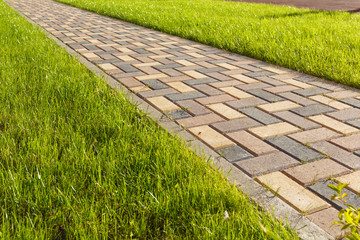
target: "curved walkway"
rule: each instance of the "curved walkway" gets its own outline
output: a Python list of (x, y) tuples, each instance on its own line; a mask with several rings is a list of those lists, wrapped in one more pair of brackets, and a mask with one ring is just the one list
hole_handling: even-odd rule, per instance
[[(347, 190), (349, 203), (360, 208), (360, 199), (355, 195), (360, 193), (360, 100), (360, 91), (324, 81), (320, 79), (287, 69), (276, 67), (264, 62), (210, 47), (110, 18), (47, 0), (24, 1), (20, 0), (8, 0), (9, 4), (71, 48), (128, 88), (132, 92), (160, 111), (165, 113), (178, 124), (184, 126), (186, 130), (220, 155), (228, 160), (228, 164), (276, 192), (279, 197), (298, 212), (333, 236), (340, 235), (339, 228), (334, 227), (330, 228), (331, 223), (337, 219), (337, 209), (342, 209), (342, 205), (330, 199), (332, 193), (326, 185), (334, 182), (328, 178), (349, 183)], [(254, 189), (250, 189), (250, 196), (258, 195)], [(259, 199), (265, 196), (254, 196)]]

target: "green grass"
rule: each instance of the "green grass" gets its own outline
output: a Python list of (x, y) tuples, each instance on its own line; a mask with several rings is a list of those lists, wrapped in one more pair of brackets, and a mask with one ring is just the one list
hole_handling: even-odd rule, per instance
[(360, 15), (341, 12), (316, 11), (307, 9), (299, 9), (292, 7), (217, 1), (207, 0), (75, 0), (56, 0), (58, 1), (141, 25), (234, 52), (249, 56), (286, 67), (360, 88)]
[[(98, 77), (49, 39), (37, 28), (18, 15), (0, 0), (0, 233), (0, 239), (192, 239), (299, 239), (280, 223), (261, 211), (206, 162), (187, 149), (185, 143), (171, 136), (129, 102), (123, 93), (113, 91)], [(224, 220), (224, 211), (229, 212), (229, 218)], [(269, 229), (267, 234), (262, 228)]]

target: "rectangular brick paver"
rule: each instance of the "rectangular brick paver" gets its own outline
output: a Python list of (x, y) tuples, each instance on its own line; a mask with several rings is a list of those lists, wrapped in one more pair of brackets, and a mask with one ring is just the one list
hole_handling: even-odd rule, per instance
[(301, 106), (297, 104), (290, 101), (282, 101), (278, 102), (272, 103), (260, 105), (257, 107), (263, 110), (270, 113), (282, 111), (288, 110), (296, 108), (301, 107)]
[(296, 126), (305, 130), (307, 130), (321, 127), (321, 125), (317, 124), (316, 123), (298, 115), (293, 113), (289, 111), (285, 111), (281, 112), (278, 112), (274, 113), (275, 116)]
[(238, 98), (239, 99), (249, 98), (253, 97), (253, 96), (241, 90), (234, 87), (225, 87), (223, 88), (219, 88), (223, 91), (234, 97)]
[(350, 134), (359, 132), (360, 130), (349, 125), (343, 123), (332, 118), (328, 117), (324, 115), (319, 115), (315, 116), (309, 117), (309, 119), (315, 122), (331, 129), (340, 133), (345, 134)]
[(229, 120), (234, 119), (242, 118), (246, 117), (245, 115), (229, 107), (222, 103), (219, 103), (215, 104), (207, 105), (207, 107)]
[(266, 139), (272, 137), (294, 133), (300, 131), (300, 129), (290, 124), (285, 122), (280, 122), (282, 123), (278, 123), (265, 126), (251, 128), (248, 130), (256, 136), (262, 139)]
[(211, 114), (202, 115), (184, 119), (178, 120), (177, 121), (179, 124), (188, 128), (202, 125), (206, 124), (207, 125), (213, 123), (225, 121), (225, 119), (224, 119), (218, 115), (213, 113), (209, 113)]
[[(360, 148), (360, 134), (354, 134), (356, 135), (352, 135), (339, 138), (331, 140), (332, 143), (338, 146), (343, 148), (348, 151), (352, 151), (359, 150)], [(359, 180), (360, 182), (360, 179)]]
[(298, 141), (304, 144), (327, 140), (338, 137), (341, 137), (342, 135), (331, 130), (327, 128), (321, 127), (323, 128), (319, 128), (305, 131), (289, 135), (289, 137)]
[(219, 149), (228, 147), (232, 146), (236, 144), (215, 130), (211, 128), (208, 126), (198, 126), (200, 127), (189, 128), (189, 131), (202, 140), (211, 147), (215, 149)]

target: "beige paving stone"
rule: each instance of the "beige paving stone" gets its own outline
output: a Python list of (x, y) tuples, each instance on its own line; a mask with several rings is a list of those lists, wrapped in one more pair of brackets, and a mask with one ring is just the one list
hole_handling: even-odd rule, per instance
[(237, 74), (235, 75), (231, 75), (231, 77), (241, 81), (245, 83), (249, 83), (247, 84), (254, 83), (258, 83), (259, 81), (253, 78), (248, 77), (242, 74)]
[(298, 87), (290, 85), (284, 85), (282, 86), (272, 87), (268, 88), (264, 88), (264, 90), (269, 92), (272, 93), (280, 93), (292, 91), (300, 89)]
[(166, 84), (178, 91), (184, 93), (186, 92), (190, 92), (197, 91), (191, 87), (187, 85), (182, 82), (170, 82)]
[(236, 100), (235, 98), (229, 95), (225, 94), (221, 95), (219, 95), (207, 97), (199, 98), (195, 99), (197, 102), (203, 105), (208, 105), (218, 103), (226, 102)]
[(184, 54), (186, 54), (195, 58), (201, 59), (199, 58), (205, 58), (205, 56), (197, 53), (191, 52), (187, 52)]
[(149, 67), (161, 65), (161, 63), (157, 62), (148, 62), (146, 63), (132, 64), (133, 66), (138, 68), (139, 67)]
[(321, 181), (326, 180), (330, 177), (334, 177), (345, 174), (350, 172), (350, 169), (347, 168), (330, 159), (322, 159), (317, 161), (300, 165), (295, 167), (284, 170), (284, 173), (302, 184), (306, 186)]
[(245, 118), (246, 116), (243, 114), (228, 106), (222, 103), (217, 103), (215, 104), (207, 105), (207, 107), (216, 112), (220, 115), (224, 117), (229, 120), (241, 118)]
[(239, 69), (239, 68), (233, 65), (226, 63), (218, 63), (220, 64), (215, 64), (226, 69), (231, 70), (235, 70)]
[(359, 132), (359, 129), (355, 128), (351, 126), (324, 115), (315, 115), (317, 116), (313, 116), (309, 117), (309, 119), (326, 127), (343, 134), (348, 135), (346, 134), (351, 134)]
[(166, 74), (161, 73), (159, 74), (148, 75), (138, 76), (134, 77), (140, 81), (146, 80), (157, 79), (168, 77)]
[(137, 61), (135, 59), (128, 55), (121, 55), (119, 56), (115, 56), (118, 58), (123, 61), (127, 62), (128, 61)]
[(135, 52), (130, 49), (125, 47), (124, 47), (115, 48), (121, 52), (126, 53), (133, 53)]
[(159, 55), (149, 56), (149, 58), (156, 59), (169, 58), (174, 57), (174, 55), (168, 54), (162, 54), (164, 55)]
[(302, 130), (290, 124), (285, 122), (280, 122), (282, 123), (278, 123), (265, 126), (250, 128), (249, 131), (250, 132), (256, 136), (262, 139), (266, 139), (272, 137), (294, 133)]
[(131, 91), (135, 93), (147, 91), (151, 91), (151, 89), (149, 87), (145, 86), (138, 86), (130, 88)]
[(185, 60), (173, 60), (176, 62), (184, 66), (194, 66), (197, 65), (189, 61)]
[(101, 59), (99, 56), (94, 53), (90, 52), (92, 53), (83, 53), (82, 55), (86, 58), (90, 60), (91, 59)]
[(285, 80), (280, 80), (284, 82), (295, 86), (298, 87), (305, 89), (309, 88), (313, 88), (314, 86), (303, 82), (291, 79), (283, 79)]
[(268, 71), (279, 74), (284, 74), (288, 73), (288, 71), (273, 67), (269, 66), (270, 67), (260, 67), (263, 69), (267, 71)]
[(277, 112), (282, 111), (284, 111), (296, 108), (301, 107), (301, 105), (299, 105), (293, 102), (286, 100), (287, 101), (283, 101), (272, 103), (264, 104), (257, 106), (259, 108), (269, 113)]
[(196, 79), (207, 78), (207, 76), (196, 71), (192, 70), (188, 71), (183, 71), (183, 73), (187, 75)]
[(320, 198), (285, 175), (280, 172), (274, 172), (269, 174), (258, 177), (257, 176), (257, 180), (268, 187), (273, 191), (277, 193), (281, 198), (296, 209), (301, 213), (305, 215), (313, 213), (330, 207), (330, 204)]
[(106, 71), (117, 70), (118, 70), (118, 68), (110, 63), (106, 63), (104, 64), (100, 64), (99, 67)]
[(255, 97), (241, 90), (234, 87), (224, 87), (219, 89), (237, 98), (241, 99)]
[(339, 220), (338, 217), (338, 210), (332, 207), (307, 215), (307, 219), (308, 218), (317, 225), (323, 229), (332, 236), (336, 238), (337, 239), (341, 239), (341, 235), (343, 234), (341, 228), (341, 226), (337, 225), (332, 225), (332, 223)]
[(300, 142), (305, 144), (310, 143), (312, 143), (320, 141), (327, 140), (338, 137), (341, 137), (342, 135), (327, 128), (323, 127), (321, 128), (319, 128), (305, 131), (289, 135), (289, 137), (290, 137)]
[(327, 96), (331, 98), (338, 99), (338, 100), (341, 99), (356, 97), (358, 97), (360, 94), (359, 92), (357, 92), (349, 90), (343, 90), (345, 91), (341, 91), (333, 92), (325, 94)]
[[(352, 151), (359, 150), (360, 148), (360, 134), (355, 134), (353, 135), (347, 136), (331, 140), (331, 142), (338, 146), (339, 146), (351, 152)], [(359, 180), (360, 182), (360, 179)]]
[(226, 81), (211, 83), (209, 85), (216, 88), (229, 87), (241, 85), (245, 84), (241, 82), (236, 80), (229, 80), (231, 81)]
[(319, 95), (314, 96), (308, 97), (311, 99), (318, 102), (329, 106), (336, 109), (340, 110), (350, 108), (352, 107), (348, 105), (337, 101), (332, 99), (325, 96)]
[(335, 180), (338, 182), (350, 184), (346, 187), (358, 194), (360, 194), (360, 170), (353, 172), (349, 174), (339, 177), (338, 176)]
[(214, 113), (209, 113), (211, 114), (202, 115), (189, 118), (186, 118), (178, 120), (176, 122), (183, 126), (187, 127), (187, 128), (204, 125), (210, 124), (218, 122), (222, 122), (226, 120), (225, 119)]
[(181, 108), (180, 107), (176, 105), (164, 97), (163, 96), (159, 96), (159, 97), (148, 98), (147, 100), (151, 103), (157, 108), (164, 112), (176, 110)]
[(236, 132), (228, 133), (227, 136), (238, 144), (242, 147), (256, 156), (262, 155), (265, 154), (272, 152), (277, 151), (275, 148), (263, 141), (249, 133), (245, 131), (238, 131)]
[(215, 149), (220, 149), (232, 146), (236, 144), (215, 130), (208, 126), (200, 126), (198, 127), (190, 128), (189, 131), (199, 138), (211, 147)]

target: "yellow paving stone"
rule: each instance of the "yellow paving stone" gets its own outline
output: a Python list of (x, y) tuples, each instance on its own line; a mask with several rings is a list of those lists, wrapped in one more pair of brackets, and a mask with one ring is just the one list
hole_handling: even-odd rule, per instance
[(99, 67), (106, 71), (117, 70), (118, 68), (110, 63), (106, 63), (104, 64), (100, 64)]
[(346, 187), (359, 194), (360, 194), (360, 171), (356, 171), (349, 174), (342, 176), (336, 178), (335, 180), (342, 183), (345, 183), (350, 184)]
[(280, 111), (284, 111), (296, 108), (301, 107), (301, 106), (293, 102), (286, 100), (287, 101), (282, 101), (273, 103), (263, 104), (257, 107), (267, 112), (271, 113)]
[[(139, 47), (147, 46), (146, 45), (140, 42), (135, 42), (131, 44), (138, 46)], [(127, 40), (127, 41), (128, 41), (132, 42), (134, 40), (129, 39), (131, 40)], [(126, 41), (126, 40), (123, 40), (121, 41)]]
[(284, 80), (280, 80), (283, 82), (299, 87), (305, 89), (310, 88), (314, 88), (314, 86), (300, 81), (298, 81), (291, 79), (286, 79)]
[(149, 75), (140, 76), (134, 77), (140, 81), (146, 80), (157, 79), (168, 77), (166, 74), (160, 73), (161, 74), (157, 74)]
[(98, 44), (104, 44), (98, 40), (94, 39), (91, 39), (87, 41), (91, 42), (89, 43)]
[(157, 62), (148, 62), (146, 63), (132, 64), (134, 67), (148, 67), (161, 65), (161, 63)]
[(220, 149), (232, 146), (236, 144), (215, 130), (210, 127), (206, 125), (205, 126), (201, 126), (188, 129), (191, 132), (211, 147), (215, 149)]
[(118, 47), (120, 48), (115, 48), (118, 50), (124, 53), (133, 53), (133, 51), (132, 50), (125, 47)]
[(306, 215), (321, 210), (325, 209), (331, 206), (331, 205), (304, 187), (303, 187), (282, 173), (280, 172), (274, 172), (269, 174), (258, 177), (257, 178), (258, 181), (268, 187), (277, 194), (281, 198), (300, 212)]
[(251, 84), (249, 83), (255, 83), (259, 82), (259, 81), (253, 78), (248, 77), (242, 74), (238, 74), (234, 75), (231, 75), (231, 77), (232, 77), (245, 83)]
[(272, 137), (283, 135), (291, 134), (300, 131), (300, 129), (290, 124), (285, 122), (280, 122), (282, 123), (278, 123), (264, 126), (251, 128), (248, 130), (256, 136), (262, 139), (266, 139)]
[(343, 90), (345, 91), (341, 91), (333, 92), (325, 94), (327, 96), (331, 98), (338, 99), (343, 99), (347, 98), (358, 97), (360, 94), (359, 92), (357, 92), (349, 90)]
[(173, 60), (176, 62), (184, 66), (194, 66), (197, 65), (189, 61), (185, 60)]
[(192, 70), (188, 71), (183, 71), (183, 73), (187, 75), (196, 79), (207, 78), (207, 76), (196, 71)]
[(154, 59), (158, 59), (165, 58), (174, 57), (174, 55), (168, 54), (164, 54), (162, 55), (158, 55), (150, 56), (148, 57)]
[(135, 93), (147, 91), (151, 91), (151, 89), (149, 87), (145, 86), (138, 86), (130, 88), (131, 91)]
[(284, 74), (289, 72), (284, 70), (283, 70), (273, 67), (261, 67), (262, 69), (275, 73), (280, 74)]
[(166, 84), (178, 91), (184, 93), (186, 92), (190, 92), (197, 91), (191, 87), (187, 85), (182, 82), (170, 82)]
[(326, 116), (324, 115), (315, 115), (317, 116), (313, 116), (309, 117), (309, 119), (326, 127), (333, 130), (343, 134), (350, 134), (355, 133), (360, 131), (360, 130), (351, 126), (334, 119)]
[(219, 103), (215, 104), (207, 105), (210, 109), (216, 112), (220, 115), (221, 115), (226, 118), (230, 120), (233, 119), (243, 118), (246, 117), (245, 115), (226, 105), (222, 103)]
[(242, 99), (254, 97), (254, 96), (251, 95), (241, 90), (234, 87), (222, 87), (224, 88), (219, 88), (223, 91), (237, 98)]
[(83, 53), (82, 55), (87, 58), (90, 59), (99, 58), (100, 60), (100, 57), (94, 53)]
[(351, 108), (352, 107), (348, 105), (332, 99), (322, 95), (317, 95), (309, 97), (309, 98), (320, 103), (322, 103), (336, 109), (341, 110), (349, 108)]
[(153, 104), (156, 107), (162, 111), (167, 112), (167, 111), (171, 111), (175, 110), (180, 109), (180, 107), (174, 104), (174, 103), (162, 96), (160, 96), (158, 97), (148, 98), (147, 100)]
[(219, 64), (215, 64), (226, 69), (231, 70), (235, 70), (239, 69), (239, 68), (233, 65), (226, 63), (217, 63)]
[(121, 55), (123, 56), (118, 56), (116, 57), (126, 62), (127, 61), (134, 61), (136, 60), (128, 55)]

